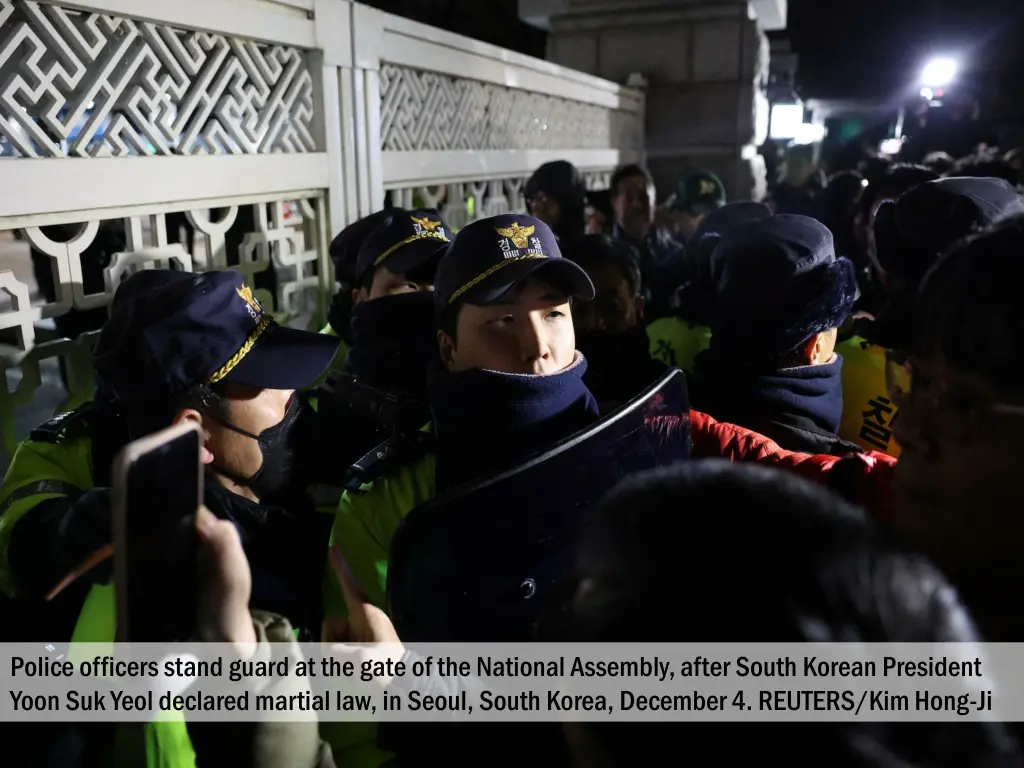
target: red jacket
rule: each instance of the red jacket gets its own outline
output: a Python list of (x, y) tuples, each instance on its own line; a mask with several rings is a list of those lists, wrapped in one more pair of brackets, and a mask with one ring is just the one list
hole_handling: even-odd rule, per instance
[(812, 455), (784, 450), (773, 441), (755, 432), (732, 424), (722, 423), (703, 413), (690, 410), (690, 423), (694, 458), (723, 458), (733, 461), (750, 461), (771, 464), (799, 475), (813, 482), (828, 486), (851, 501), (867, 508), (877, 520), (884, 522), (891, 518), (891, 489), (893, 473), (897, 460), (878, 451), (841, 457), (826, 455)]

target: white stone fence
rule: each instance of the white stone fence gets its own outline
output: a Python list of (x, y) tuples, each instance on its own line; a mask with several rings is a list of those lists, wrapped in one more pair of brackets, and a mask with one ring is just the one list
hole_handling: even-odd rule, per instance
[(67, 331), (83, 311), (103, 316), (122, 277), (136, 269), (173, 264), (188, 271), (232, 266), (260, 284), (259, 299), (288, 322), (316, 327), (336, 288), (326, 246), (344, 225), (383, 206), (386, 193), (396, 205), (438, 205), (455, 228), (470, 218), (523, 209), (522, 184), (538, 164), (566, 158), (582, 169), (591, 188), (603, 187), (616, 164), (641, 158), (643, 139), (643, 95), (611, 82), (406, 20), (347, 0), (46, 0), (0, 0), (0, 369), (0, 470), (19, 439), (64, 396), (87, 397), (92, 385), (89, 355), (96, 333)]

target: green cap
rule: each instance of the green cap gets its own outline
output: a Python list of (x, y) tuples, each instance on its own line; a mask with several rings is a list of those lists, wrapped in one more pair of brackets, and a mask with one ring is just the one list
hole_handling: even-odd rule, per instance
[(690, 213), (708, 213), (718, 209), (726, 204), (726, 193), (722, 181), (713, 173), (706, 171), (697, 171), (678, 183), (676, 188), (676, 192), (668, 203), (669, 209)]

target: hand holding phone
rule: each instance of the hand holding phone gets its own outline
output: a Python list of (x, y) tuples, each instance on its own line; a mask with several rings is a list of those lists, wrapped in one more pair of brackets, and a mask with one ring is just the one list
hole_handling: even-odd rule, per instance
[(116, 598), (119, 642), (169, 642), (188, 639), (194, 635), (198, 605), (198, 539), (195, 519), (203, 497), (203, 478), (201, 458), (202, 435), (197, 424), (189, 422), (162, 431), (129, 444), (116, 456), (113, 467), (113, 516)]
[(247, 658), (255, 652), (257, 639), (249, 607), (252, 589), (252, 574), (237, 531), (231, 522), (219, 520), (203, 506), (197, 513), (197, 528), (200, 544), (200, 577), (202, 581), (199, 618), (199, 636), (204, 642), (233, 643), (240, 657)]

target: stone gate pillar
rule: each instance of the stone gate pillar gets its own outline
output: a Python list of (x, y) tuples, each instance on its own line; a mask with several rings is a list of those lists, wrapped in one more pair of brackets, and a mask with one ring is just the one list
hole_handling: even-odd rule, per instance
[(554, 62), (622, 83), (636, 72), (647, 81), (645, 150), (648, 165), (655, 178), (661, 199), (670, 192), (677, 178), (695, 169), (708, 169), (720, 175), (733, 199), (760, 198), (765, 192), (764, 163), (756, 151), (757, 143), (766, 139), (769, 106), (765, 94), (770, 51), (764, 30), (785, 28), (787, 0), (539, 0), (520, 0), (520, 17), (549, 31), (547, 58)]

